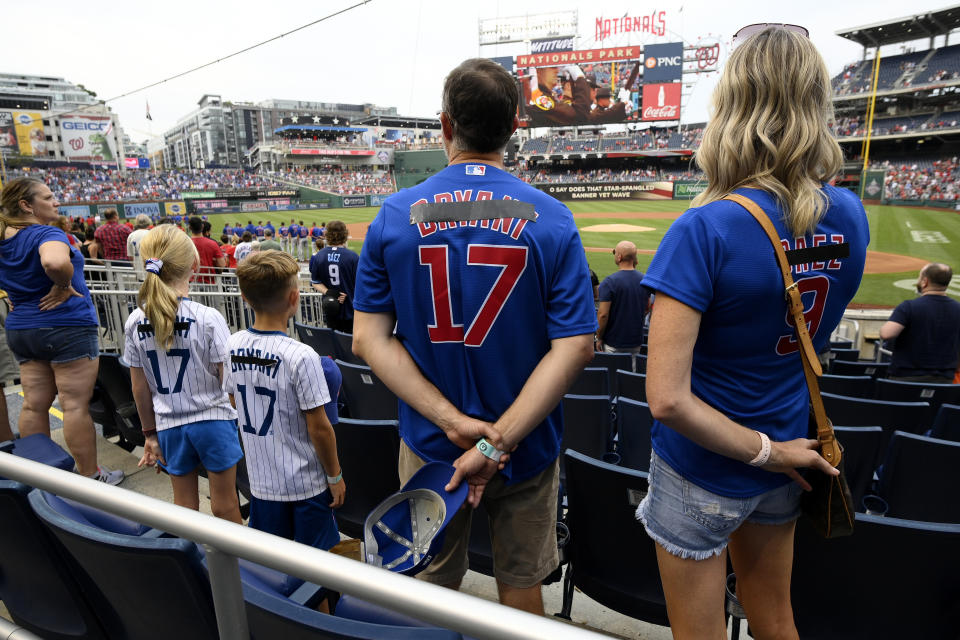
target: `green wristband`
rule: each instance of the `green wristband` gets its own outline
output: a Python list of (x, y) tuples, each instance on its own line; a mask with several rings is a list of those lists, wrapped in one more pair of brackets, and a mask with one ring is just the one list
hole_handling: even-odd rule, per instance
[(498, 449), (488, 442), (485, 438), (481, 438), (476, 445), (477, 450), (481, 452), (485, 456), (498, 463), (504, 452)]
[(343, 475), (342, 470), (341, 473), (335, 476), (326, 476), (328, 484), (337, 484), (342, 481)]

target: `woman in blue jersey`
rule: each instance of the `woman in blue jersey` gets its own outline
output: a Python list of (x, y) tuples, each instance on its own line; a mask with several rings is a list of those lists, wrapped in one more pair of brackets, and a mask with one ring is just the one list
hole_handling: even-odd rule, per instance
[(64, 439), (75, 460), (78, 473), (117, 485), (123, 478), (123, 471), (110, 471), (97, 466), (96, 432), (88, 409), (99, 364), (98, 318), (83, 276), (84, 258), (62, 230), (51, 225), (58, 217), (58, 202), (51, 190), (41, 181), (30, 178), (17, 178), (6, 184), (0, 197), (0, 288), (6, 291), (12, 304), (12, 310), (6, 321), (7, 341), (19, 364), (24, 400), (19, 420), (20, 436), (42, 433), (50, 435), (49, 409), (57, 396), (63, 415)]
[(833, 115), (830, 79), (823, 61), (801, 26), (755, 25), (742, 30), (713, 96), (713, 111), (696, 158), (707, 179), (707, 188), (665, 234), (643, 283), (657, 294), (650, 330), (647, 393), (654, 418), (649, 492), (637, 514), (656, 543), (661, 576), (674, 638), (725, 638), (724, 607), (727, 548), (737, 575), (737, 591), (757, 638), (797, 638), (789, 599), (794, 530), (801, 492), (810, 488), (801, 473), (836, 473), (817, 452), (818, 442), (808, 438), (808, 393), (773, 248), (759, 223), (740, 205), (721, 198), (734, 191), (755, 201), (770, 218), (787, 250), (848, 243), (849, 256), (798, 264), (792, 267), (805, 304), (805, 315), (816, 349), (824, 345), (860, 284), (869, 234), (863, 206), (851, 192), (827, 184), (841, 166), (842, 154), (828, 127)]

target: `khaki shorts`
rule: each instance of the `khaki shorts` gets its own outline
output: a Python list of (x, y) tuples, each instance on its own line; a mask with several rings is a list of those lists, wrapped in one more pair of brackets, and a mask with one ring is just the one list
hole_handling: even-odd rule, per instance
[[(534, 587), (555, 570), (559, 563), (556, 530), (559, 463), (555, 461), (538, 475), (514, 485), (506, 486), (504, 478), (500, 473), (487, 485), (481, 501), (489, 516), (495, 578), (500, 582), (516, 588)], [(466, 503), (445, 529), (444, 546), (427, 568), (415, 577), (435, 584), (450, 585), (461, 581), (469, 568), (468, 550), (473, 510)], [(399, 459), (399, 473), (402, 486), (425, 463), (402, 441)]]

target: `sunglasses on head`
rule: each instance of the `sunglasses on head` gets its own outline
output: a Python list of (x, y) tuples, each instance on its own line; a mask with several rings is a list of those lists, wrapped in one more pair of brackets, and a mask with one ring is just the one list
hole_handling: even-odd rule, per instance
[(797, 33), (805, 37), (809, 38), (809, 32), (807, 28), (799, 25), (779, 23), (758, 23), (745, 26), (736, 32), (733, 37), (732, 42), (735, 44), (753, 35), (771, 27), (780, 28)]

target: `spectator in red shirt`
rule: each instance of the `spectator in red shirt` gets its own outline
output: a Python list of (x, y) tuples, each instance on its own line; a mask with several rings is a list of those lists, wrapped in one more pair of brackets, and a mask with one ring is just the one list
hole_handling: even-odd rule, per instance
[(103, 248), (105, 260), (129, 262), (127, 251), (127, 238), (132, 231), (126, 226), (118, 223), (118, 211), (112, 208), (103, 212), (105, 223), (98, 228), (95, 233), (96, 239)]
[[(199, 254), (200, 264), (199, 273), (215, 273), (217, 268), (227, 266), (227, 259), (223, 254), (219, 246), (214, 240), (203, 236), (203, 221), (198, 216), (192, 216), (188, 222), (191, 238)], [(198, 276), (197, 283), (208, 284), (213, 283), (213, 278), (209, 276)]]
[(235, 252), (236, 248), (235, 244), (231, 244), (231, 238), (226, 235), (221, 235), (220, 249), (226, 257), (228, 261), (226, 266), (232, 269), (236, 268)]

